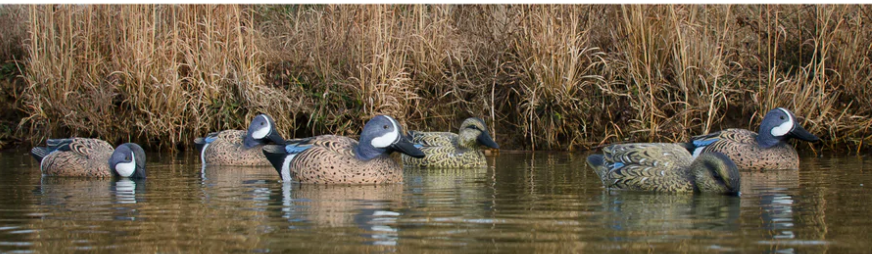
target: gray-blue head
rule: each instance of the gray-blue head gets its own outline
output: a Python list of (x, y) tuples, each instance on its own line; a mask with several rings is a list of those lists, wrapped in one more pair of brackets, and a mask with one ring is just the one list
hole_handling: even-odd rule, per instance
[(395, 119), (385, 115), (378, 115), (370, 120), (366, 123), (360, 137), (359, 145), (355, 148), (355, 153), (358, 158), (365, 161), (369, 160), (384, 154), (388, 154), (394, 151), (398, 151), (413, 157), (422, 158), (426, 155), (413, 145), (402, 132), (402, 128)]
[(146, 164), (145, 152), (140, 146), (134, 143), (124, 143), (126, 144), (119, 145), (112, 154), (109, 160), (110, 169), (119, 176), (123, 177), (144, 179), (146, 176), (145, 170)]
[(244, 144), (246, 148), (251, 148), (260, 145), (268, 144), (270, 142), (281, 145), (285, 144), (285, 142), (276, 129), (275, 123), (271, 117), (265, 114), (260, 114), (253, 119), (250, 124), (244, 139)]
[(765, 148), (771, 147), (777, 145), (779, 142), (786, 141), (791, 138), (796, 138), (804, 141), (813, 142), (819, 141), (818, 137), (810, 133), (801, 126), (799, 124), (793, 113), (786, 109), (779, 107), (768, 112), (765, 116), (761, 124), (758, 134), (757, 141)]

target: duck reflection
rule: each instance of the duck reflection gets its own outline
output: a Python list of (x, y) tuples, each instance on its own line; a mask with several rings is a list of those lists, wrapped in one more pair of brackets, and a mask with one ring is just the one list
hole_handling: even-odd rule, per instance
[(145, 201), (145, 180), (115, 179), (110, 178), (102, 179), (66, 177), (42, 177), (39, 186), (35, 188), (33, 192), (38, 201), (42, 206), (52, 208), (51, 212), (56, 216), (66, 214), (81, 219), (81, 216), (96, 219), (106, 215), (102, 209), (111, 209), (110, 217), (115, 220), (136, 220), (139, 213), (136, 206), (129, 206)]
[[(634, 238), (622, 240), (635, 241), (638, 236), (649, 236), (661, 240), (673, 240), (663, 238), (680, 238), (695, 237), (681, 234), (691, 234), (695, 230), (731, 231), (736, 229), (740, 213), (740, 198), (735, 196), (717, 195), (697, 195), (635, 192), (623, 191), (603, 191), (604, 220), (607, 227), (617, 231), (629, 231)], [(662, 231), (676, 231), (664, 235)]]
[(397, 221), (402, 214), (398, 211), (402, 206), (403, 184), (365, 185), (322, 185), (283, 183), (281, 189), (281, 217), (294, 223), (292, 228), (307, 227), (326, 227), (335, 228), (353, 226), (363, 230), (358, 234), (368, 239), (368, 243), (375, 245), (396, 245), (398, 238)]
[(483, 183), (487, 177), (488, 168), (484, 167), (479, 168), (407, 168), (404, 172), (404, 182), (410, 186), (410, 192), (413, 194), (410, 199), (411, 207), (426, 207), (455, 206), (472, 201), (473, 202), (488, 199), (487, 193), (479, 191), (458, 191), (470, 188), (469, 184)]
[(741, 191), (744, 198), (742, 202), (742, 207), (755, 208), (761, 211), (760, 216), (756, 221), (762, 221), (761, 227), (770, 231), (772, 239), (793, 239), (796, 237), (793, 232), (794, 224), (793, 212), (794, 199), (793, 195), (799, 186), (799, 170), (771, 170), (764, 172), (741, 172), (742, 182)]
[[(270, 186), (278, 181), (275, 171), (272, 167), (249, 167), (229, 166), (214, 165), (201, 167), (201, 179), (204, 186), (202, 189), (204, 198), (207, 201), (218, 198), (222, 201), (228, 201), (223, 198), (232, 199), (238, 199), (254, 201), (262, 204), (252, 206), (251, 209), (261, 211), (265, 210), (265, 207), (270, 199), (271, 190)], [(235, 195), (241, 191), (246, 195), (240, 197)]]

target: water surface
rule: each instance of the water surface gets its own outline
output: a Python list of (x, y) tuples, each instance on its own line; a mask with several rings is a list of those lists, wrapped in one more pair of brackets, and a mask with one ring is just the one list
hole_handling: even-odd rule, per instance
[(25, 152), (0, 153), (0, 252), (29, 252), (50, 253), (82, 250), (112, 252), (287, 252), (291, 251), (346, 252), (552, 252), (556, 251), (757, 252), (787, 253), (832, 251), (863, 252), (872, 250), (872, 220), (869, 215), (872, 163), (861, 157), (803, 158), (801, 170), (742, 174), (742, 196), (663, 194), (605, 191), (594, 173), (584, 165), (585, 153), (506, 153), (490, 159), (487, 169), (405, 169), (405, 184), (365, 186), (330, 186), (278, 183), (278, 175), (272, 168), (216, 167), (201, 168), (196, 155), (181, 157), (149, 153), (148, 179), (143, 181), (41, 177), (36, 162)]

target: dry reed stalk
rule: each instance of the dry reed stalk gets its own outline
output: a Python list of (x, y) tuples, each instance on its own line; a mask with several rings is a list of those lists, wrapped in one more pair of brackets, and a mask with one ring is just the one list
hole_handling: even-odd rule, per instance
[(24, 96), (25, 111), (30, 115), (21, 121), (37, 143), (44, 138), (63, 136), (96, 136), (115, 142), (122, 140), (143, 141), (147, 144), (174, 149), (176, 145), (189, 143), (197, 136), (219, 129), (241, 128), (258, 112), (272, 113), (280, 127), (293, 123), (291, 104), (284, 91), (262, 86), (262, 53), (255, 45), (258, 36), (253, 29), (242, 24), (251, 24), (247, 14), (239, 6), (172, 6), (134, 5), (114, 6), (94, 5), (90, 6), (31, 6), (29, 28), (31, 36), (28, 47), (27, 80), (28, 86)]
[(391, 5), (175, 6), (128, 5), (120, 6), (26, 6), (25, 88), (19, 103), (24, 116), (19, 134), (36, 143), (45, 138), (72, 135), (103, 137), (111, 141), (136, 140), (170, 148), (189, 143), (196, 136), (221, 129), (242, 128), (256, 112), (271, 113), (286, 137), (334, 133), (354, 136), (374, 114), (390, 114), (401, 120), (408, 129), (451, 131), (467, 116), (486, 117), (503, 147), (550, 149), (590, 148), (604, 143), (646, 141), (682, 141), (691, 136), (732, 127), (756, 129), (764, 113), (777, 105), (793, 109), (809, 130), (822, 136), (830, 149), (840, 145), (852, 150), (868, 146), (872, 93), (872, 29), (866, 28), (872, 16), (869, 6), (829, 5), (630, 5), (620, 6), (560, 5)]

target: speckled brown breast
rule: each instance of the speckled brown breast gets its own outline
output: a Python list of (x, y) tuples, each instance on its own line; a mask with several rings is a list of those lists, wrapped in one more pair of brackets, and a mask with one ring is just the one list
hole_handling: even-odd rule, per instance
[(56, 176), (95, 177), (111, 177), (113, 174), (108, 165), (108, 161), (114, 149), (108, 142), (98, 139), (74, 138), (70, 145), (70, 151), (56, 151), (46, 156), (42, 161), (40, 167), (43, 175)]
[(354, 154), (354, 147), (359, 143), (352, 139), (341, 136), (326, 135), (316, 137), (309, 143), (313, 146), (297, 155), (291, 163), (290, 167), (292, 178), (302, 183), (331, 184), (343, 184), (395, 183), (402, 182), (402, 167), (386, 154), (379, 156), (368, 161), (360, 161)]
[(782, 142), (775, 146), (765, 149), (760, 147), (756, 140), (757, 133), (748, 130), (740, 129), (728, 129), (721, 131), (719, 138), (721, 139), (713, 143), (706, 147), (704, 151), (709, 152), (713, 151), (722, 153), (728, 156), (737, 166), (741, 170), (761, 170), (784, 169), (799, 169), (799, 156), (793, 147), (786, 143)]
[(214, 141), (206, 146), (203, 155), (203, 159), (207, 165), (223, 165), (246, 166), (271, 166), (269, 162), (264, 156), (262, 152), (262, 146), (256, 146), (248, 149), (243, 145), (243, 141), (246, 134), (245, 130), (227, 130), (219, 133)]
[(464, 168), (478, 168), (487, 166), (485, 156), (482, 150), (477, 148), (476, 145), (472, 145), (473, 148), (466, 148), (460, 147), (457, 143), (458, 135), (454, 133), (444, 132), (411, 132), (412, 142), (418, 144), (425, 145), (420, 149), (426, 156), (423, 158), (416, 158), (403, 154), (402, 157), (403, 164), (408, 166), (427, 167)]

